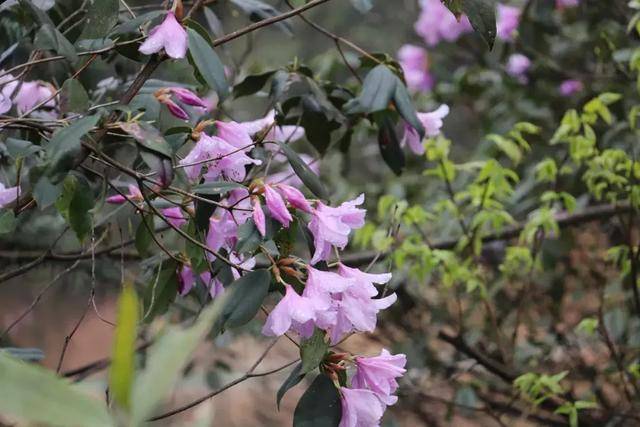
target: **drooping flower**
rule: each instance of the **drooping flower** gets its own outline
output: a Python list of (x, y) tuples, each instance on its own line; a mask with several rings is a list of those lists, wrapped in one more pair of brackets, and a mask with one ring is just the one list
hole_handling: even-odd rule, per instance
[(404, 354), (392, 355), (384, 348), (379, 356), (371, 357), (355, 357), (357, 369), (351, 384), (353, 388), (372, 390), (384, 404), (389, 405), (395, 404), (397, 400), (397, 396), (391, 395), (397, 390), (398, 386), (396, 379), (400, 377), (405, 373), (406, 357)]
[(313, 212), (311, 206), (301, 191), (294, 187), (289, 185), (283, 184), (278, 184), (277, 188), (281, 193), (289, 204), (295, 208), (303, 211), (309, 213)]
[[(445, 103), (437, 109), (431, 112), (423, 113), (417, 113), (419, 119), (425, 129), (425, 135), (429, 137), (434, 137), (439, 134), (443, 125), (443, 120), (449, 113), (449, 108)], [(415, 154), (422, 155), (425, 150), (420, 137), (417, 131), (405, 121), (404, 130), (405, 130), (401, 145), (407, 144), (409, 147)]]
[(252, 199), (252, 213), (253, 219), (257, 229), (263, 237), (266, 235), (266, 220), (265, 215), (260, 203), (259, 199), (256, 197)]
[(330, 259), (332, 245), (342, 250), (348, 244), (348, 237), (352, 229), (357, 229), (363, 227), (366, 210), (355, 207), (364, 203), (364, 193), (357, 198), (351, 201), (344, 202), (339, 207), (333, 207), (327, 206), (320, 202), (312, 213), (312, 218), (308, 227), (314, 237), (315, 252), (310, 262), (312, 265), (320, 261)]
[(584, 89), (584, 85), (580, 80), (574, 79), (569, 79), (562, 82), (559, 87), (559, 93), (563, 96), (568, 97), (580, 92)]
[(267, 184), (264, 187), (264, 194), (267, 208), (268, 208), (272, 218), (273, 218), (282, 224), (287, 229), (293, 219), (281, 195), (271, 186)]
[(20, 190), (18, 186), (10, 187), (5, 187), (4, 184), (0, 183), (0, 209), (16, 201), (20, 194)]
[(502, 4), (498, 4), (496, 24), (497, 26), (497, 37), (505, 41), (512, 41), (514, 36), (519, 25), (521, 12), (519, 8)]
[(176, 59), (180, 59), (186, 56), (188, 41), (187, 32), (177, 20), (173, 12), (169, 11), (163, 22), (152, 29), (144, 43), (139, 47), (139, 51), (144, 54), (149, 55), (156, 53), (163, 49), (169, 57)]
[(379, 399), (375, 393), (369, 390), (363, 389), (353, 389), (342, 387), (340, 389), (341, 397), (342, 415), (339, 427), (378, 427), (380, 424), (380, 420), (384, 414), (385, 406)]
[(561, 10), (567, 8), (577, 7), (579, 5), (580, 1), (581, 0), (556, 0), (556, 8)]
[(407, 86), (411, 90), (417, 92), (429, 91), (433, 86), (434, 82), (433, 78), (429, 72), (429, 62), (427, 50), (414, 45), (404, 44), (398, 52), (398, 59), (403, 71)]
[(420, 4), (422, 9), (420, 16), (414, 27), (417, 33), (424, 38), (425, 42), (428, 46), (435, 46), (442, 40), (451, 42), (457, 40), (461, 35), (473, 31), (467, 16), (462, 16), (459, 21), (450, 10), (439, 0), (421, 0)]
[(23, 114), (31, 110), (38, 105), (46, 100), (46, 102), (41, 106), (51, 108), (56, 106), (56, 101), (54, 97), (55, 91), (49, 84), (45, 84), (37, 81), (31, 81), (29, 82), (24, 82), (19, 88), (14, 100), (19, 114)]
[(387, 273), (375, 274), (363, 272), (356, 268), (352, 268), (340, 263), (338, 273), (343, 277), (353, 279), (357, 284), (357, 286), (349, 290), (353, 293), (365, 297), (373, 297), (377, 295), (378, 291), (374, 285), (375, 284), (384, 284), (390, 281), (392, 277), (392, 273)]
[(531, 66), (531, 62), (529, 58), (524, 55), (520, 54), (514, 54), (509, 57), (506, 68), (507, 73), (511, 76), (515, 78), (520, 82), (524, 84), (528, 83), (528, 78), (526, 74)]
[(119, 194), (106, 198), (106, 202), (112, 204), (122, 204), (128, 201), (127, 199), (135, 202), (139, 202), (144, 200), (143, 196), (138, 186), (134, 184), (128, 184), (128, 192), (127, 196)]
[(178, 206), (167, 208), (162, 210), (162, 213), (170, 224), (178, 228), (187, 223), (187, 220), (185, 219), (183, 210)]
[(263, 334), (269, 336), (281, 336), (296, 324), (301, 325), (315, 319), (316, 307), (311, 299), (301, 296), (289, 285), (285, 283), (285, 295), (270, 313), (262, 329)]
[(245, 166), (249, 164), (260, 164), (261, 161), (248, 157), (245, 153), (241, 151), (221, 138), (214, 136), (213, 137), (202, 133), (200, 138), (192, 150), (180, 163), (183, 166), (188, 177), (193, 180), (198, 177), (203, 167), (207, 169), (205, 176), (205, 180), (214, 180), (223, 175), (228, 179), (240, 182), (245, 179), (246, 173)]
[[(282, 126), (277, 125), (271, 126), (275, 121), (275, 111), (271, 110), (265, 117), (257, 120), (239, 123), (241, 124), (249, 134), (253, 135), (271, 128), (264, 138), (265, 141), (286, 142), (294, 142), (304, 137), (304, 128), (297, 126), (286, 125)], [(269, 143), (266, 147), (269, 149)]]

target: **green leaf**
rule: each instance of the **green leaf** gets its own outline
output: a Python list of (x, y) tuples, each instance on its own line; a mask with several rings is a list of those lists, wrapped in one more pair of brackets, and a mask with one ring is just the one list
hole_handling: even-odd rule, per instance
[(59, 104), (61, 111), (67, 113), (71, 112), (80, 113), (85, 111), (89, 105), (89, 98), (85, 89), (77, 79), (68, 79), (63, 84), (60, 95)]
[(91, 229), (92, 218), (90, 212), (94, 205), (94, 200), (92, 191), (87, 181), (83, 176), (70, 174), (64, 179), (62, 187), (62, 193), (56, 201), (56, 207), (61, 214), (67, 221), (77, 236), (80, 241), (83, 241)]
[(58, 377), (52, 372), (42, 367), (26, 363), (13, 358), (4, 352), (0, 352), (0, 413), (5, 416), (22, 420), (26, 424), (37, 424), (57, 426), (70, 426), (105, 427), (114, 425), (103, 403), (86, 395)]
[(196, 348), (209, 330), (221, 312), (227, 298), (233, 296), (233, 292), (224, 292), (226, 294), (219, 297), (201, 313), (194, 325), (187, 329), (181, 329), (177, 327), (169, 327), (149, 349), (146, 367), (137, 377), (133, 386), (132, 399), (131, 425), (139, 425), (149, 416), (154, 409), (169, 393), (174, 384), (179, 378), (187, 362), (191, 359)]
[(53, 178), (54, 183), (61, 181), (65, 173), (73, 167), (74, 159), (81, 151), (81, 143), (80, 139), (96, 125), (100, 117), (95, 115), (82, 118), (78, 120), (69, 126), (56, 131), (46, 146), (46, 150), (49, 160), (47, 171), (47, 175)]
[(342, 410), (340, 396), (336, 387), (330, 379), (325, 374), (320, 374), (315, 379), (311, 385), (305, 392), (299, 401), (295, 409), (293, 423), (293, 427), (335, 427), (339, 425), (342, 414)]
[(324, 186), (318, 177), (292, 148), (282, 142), (278, 142), (294, 171), (304, 184), (308, 188), (318, 197), (322, 199), (328, 199), (328, 194)]
[(280, 407), (280, 403), (286, 392), (301, 382), (305, 375), (304, 373), (301, 373), (302, 366), (301, 362), (294, 367), (294, 368), (290, 374), (280, 387), (277, 392), (276, 401), (278, 410)]
[(191, 189), (194, 193), (211, 195), (218, 194), (224, 194), (229, 192), (235, 189), (242, 188), (246, 188), (241, 184), (233, 182), (219, 181), (217, 182), (206, 182), (195, 186)]
[(325, 332), (316, 328), (313, 334), (310, 338), (303, 341), (300, 348), (300, 353), (302, 364), (302, 368), (301, 370), (302, 374), (306, 374), (319, 366), (327, 352), (329, 345), (325, 338)]
[(0, 235), (11, 233), (16, 228), (17, 220), (14, 215), (12, 211), (8, 210), (0, 210)]
[(114, 339), (112, 359), (111, 367), (109, 373), (109, 389), (115, 401), (123, 408), (129, 410), (131, 407), (131, 392), (135, 374), (135, 345), (137, 337), (137, 328), (139, 317), (138, 311), (139, 309), (137, 295), (132, 285), (125, 285), (119, 298), (118, 305), (118, 311)]
[(421, 139), (425, 137), (425, 131), (424, 127), (419, 119), (406, 87), (400, 79), (396, 77), (397, 78), (393, 99), (397, 110), (401, 117), (417, 131)]
[(253, 220), (249, 220), (242, 224), (238, 228), (238, 241), (236, 247), (236, 251), (239, 253), (251, 253), (255, 251), (259, 246), (262, 241), (262, 237), (255, 224)]
[(144, 314), (143, 321), (149, 322), (157, 316), (165, 314), (175, 299), (177, 294), (177, 262), (171, 259), (165, 260), (157, 268), (150, 270), (148, 275), (144, 275), (147, 282), (144, 294)]
[(119, 127), (134, 138), (140, 145), (149, 150), (170, 158), (172, 157), (173, 153), (171, 147), (160, 132), (160, 131), (150, 124), (146, 122), (119, 122)]
[(235, 85), (233, 89), (233, 94), (235, 98), (239, 98), (245, 96), (252, 95), (261, 90), (272, 76), (275, 74), (275, 70), (260, 74), (247, 76), (243, 81)]
[(378, 65), (371, 70), (365, 78), (360, 95), (345, 106), (347, 113), (351, 114), (362, 113), (370, 113), (387, 109), (392, 98), (396, 91), (397, 77), (386, 65)]
[(124, 34), (137, 31), (139, 27), (143, 25), (147, 22), (165, 13), (164, 11), (158, 11), (149, 12), (138, 16), (136, 18), (130, 19), (115, 27), (109, 34), (110, 36)]
[(5, 144), (8, 153), (14, 160), (20, 158), (25, 158), (42, 150), (40, 146), (34, 144), (29, 141), (13, 138), (9, 137), (5, 142)]
[(393, 122), (388, 115), (384, 115), (379, 121), (378, 141), (381, 154), (385, 162), (392, 170), (396, 175), (400, 175), (404, 169), (405, 163), (405, 158), (399, 142)]
[(221, 101), (229, 94), (229, 89), (224, 70), (224, 66), (213, 49), (205, 39), (195, 30), (191, 28), (187, 28), (189, 43), (189, 54), (192, 61), (209, 87), (217, 92)]
[(65, 56), (70, 62), (75, 62), (78, 58), (74, 47), (65, 36), (60, 33), (53, 25), (44, 24), (40, 29), (36, 35), (34, 43), (38, 48), (45, 50), (52, 50), (61, 55)]
[(247, 323), (255, 317), (268, 293), (271, 281), (271, 276), (268, 270), (263, 269), (259, 269), (248, 273), (241, 277), (226, 288), (231, 291), (222, 312), (221, 320), (224, 327), (238, 327)]
[(495, 41), (496, 33), (496, 18), (495, 14), (496, 8), (496, 4), (494, 0), (462, 0), (461, 10), (467, 15), (472, 26), (477, 33), (479, 33), (490, 49), (492, 49)]
[[(248, 15), (249, 19), (255, 22), (281, 15), (281, 12), (276, 9), (272, 6), (259, 0), (231, 0), (234, 4), (240, 8), (244, 13)], [(280, 21), (275, 23), (275, 26), (290, 36), (292, 32), (290, 24), (286, 21)]]
[(62, 186), (60, 183), (54, 184), (45, 176), (41, 176), (36, 182), (33, 189), (33, 195), (38, 205), (41, 210), (46, 208), (53, 204), (58, 198), (62, 191)]
[(81, 34), (78, 38), (79, 40), (86, 39), (95, 39), (104, 38), (114, 26), (118, 23), (119, 0), (89, 0), (88, 9), (85, 20), (85, 25)]
[(150, 234), (149, 229), (153, 230), (153, 215), (143, 215), (142, 220), (138, 226), (136, 230), (135, 239), (135, 246), (138, 253), (143, 257), (149, 255), (149, 248), (153, 240), (151, 233)]

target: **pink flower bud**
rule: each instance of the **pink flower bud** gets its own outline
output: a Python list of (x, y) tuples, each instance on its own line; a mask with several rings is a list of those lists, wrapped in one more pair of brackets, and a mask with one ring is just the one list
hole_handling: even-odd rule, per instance
[(280, 191), (286, 200), (295, 208), (303, 211), (309, 213), (313, 212), (311, 206), (301, 191), (296, 188), (289, 185), (283, 184), (279, 184), (277, 187)]
[(262, 236), (266, 236), (266, 219), (259, 200), (256, 196), (252, 200), (252, 216), (255, 224), (258, 230)]
[(282, 224), (284, 227), (288, 227), (293, 218), (292, 217), (279, 193), (270, 186), (265, 184), (264, 189), (264, 193), (267, 206), (272, 217)]

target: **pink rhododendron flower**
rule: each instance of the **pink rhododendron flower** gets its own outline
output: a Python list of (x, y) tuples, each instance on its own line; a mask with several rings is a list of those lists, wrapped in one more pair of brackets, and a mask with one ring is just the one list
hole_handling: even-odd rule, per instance
[(428, 46), (436, 46), (442, 39), (451, 42), (457, 40), (461, 35), (472, 31), (471, 24), (466, 16), (462, 16), (458, 21), (452, 12), (448, 10), (440, 0), (421, 0), (420, 4), (422, 9), (420, 16), (414, 27), (417, 33), (424, 38), (425, 42)]
[(295, 208), (303, 211), (309, 213), (313, 212), (311, 206), (301, 191), (294, 187), (289, 185), (283, 184), (278, 184), (277, 188), (281, 193), (289, 204)]
[(320, 261), (330, 259), (332, 245), (342, 250), (348, 244), (348, 237), (351, 230), (360, 228), (364, 225), (366, 210), (355, 207), (364, 203), (364, 193), (357, 198), (351, 201), (345, 202), (337, 207), (333, 207), (327, 206), (320, 202), (312, 213), (312, 218), (308, 227), (314, 237), (315, 252), (310, 262), (312, 265)]
[(526, 75), (527, 72), (531, 66), (531, 62), (529, 58), (521, 54), (514, 54), (509, 57), (506, 68), (507, 73), (511, 76), (515, 78), (519, 81), (524, 84), (528, 82), (528, 79)]
[(228, 215), (223, 214), (220, 218), (216, 217), (215, 215), (210, 218), (209, 223), (209, 229), (207, 234), (206, 243), (208, 247), (215, 251), (219, 250), (223, 247), (227, 249), (231, 248), (235, 242), (237, 238), (236, 234), (238, 226), (234, 220)]
[(430, 90), (433, 86), (434, 82), (429, 70), (429, 63), (427, 51), (420, 47), (414, 45), (406, 44), (399, 49), (398, 54), (398, 58), (404, 74), (407, 86), (410, 90), (418, 92)]
[(129, 184), (128, 189), (129, 193), (126, 196), (119, 194), (106, 198), (106, 202), (112, 204), (121, 204), (125, 203), (128, 199), (135, 202), (143, 201), (144, 199), (142, 194), (138, 186), (134, 184)]
[[(425, 129), (425, 135), (429, 137), (437, 136), (440, 132), (443, 125), (443, 120), (449, 113), (449, 107), (444, 104), (437, 109), (431, 112), (423, 113), (417, 113), (419, 119)], [(418, 132), (409, 124), (405, 121), (404, 129), (405, 131), (401, 144), (403, 147), (406, 143), (414, 153), (420, 155), (424, 154), (425, 150)]]
[(216, 121), (215, 123), (217, 130), (217, 136), (221, 138), (238, 149), (242, 149), (246, 152), (251, 150), (253, 145), (253, 141), (250, 134), (242, 124), (233, 121), (229, 122)]
[(252, 201), (252, 216), (256, 227), (262, 236), (266, 236), (266, 220), (265, 215), (259, 200), (256, 196)]
[(10, 187), (5, 187), (4, 184), (0, 183), (0, 208), (3, 208), (8, 205), (16, 201), (20, 194), (20, 190), (18, 186)]
[(295, 290), (289, 285), (285, 283), (285, 295), (270, 313), (262, 329), (263, 334), (269, 336), (280, 336), (286, 333), (292, 326), (304, 324), (315, 319), (316, 308), (312, 300), (297, 294)]
[(274, 188), (269, 185), (264, 185), (264, 194), (267, 207), (269, 210), (271, 217), (278, 221), (286, 228), (288, 228), (290, 223), (293, 219), (282, 197)]
[(261, 164), (261, 161), (250, 158), (244, 153), (223, 139), (215, 136), (210, 136), (202, 133), (200, 138), (192, 150), (185, 158), (180, 161), (181, 165), (185, 166), (185, 172), (190, 179), (195, 180), (200, 174), (203, 167), (207, 169), (205, 176), (206, 180), (215, 180), (221, 176), (239, 182), (245, 179), (246, 173), (245, 166), (249, 164)]
[(46, 100), (48, 101), (42, 106), (52, 108), (56, 106), (56, 102), (55, 98), (49, 99), (54, 95), (55, 91), (49, 84), (44, 84), (37, 81), (32, 81), (30, 82), (24, 82), (20, 87), (14, 100), (19, 114), (24, 114)]
[(511, 41), (519, 25), (521, 12), (519, 8), (502, 4), (498, 4), (496, 26), (497, 24), (497, 37), (505, 41)]
[(570, 8), (575, 7), (579, 5), (579, 0), (556, 0), (556, 8), (561, 9)]
[[(18, 84), (13, 75), (7, 74), (0, 78), (0, 114), (4, 114), (10, 110), (12, 106), (12, 102), (11, 97), (14, 91)], [(0, 70), (0, 74), (4, 74), (4, 70)]]
[(342, 416), (339, 427), (378, 427), (380, 424), (380, 420), (384, 414), (385, 406), (379, 399), (375, 393), (369, 390), (363, 389), (353, 389), (340, 387), (342, 411)]
[(169, 11), (163, 22), (152, 29), (144, 43), (139, 47), (139, 51), (144, 54), (149, 55), (156, 53), (163, 49), (169, 57), (176, 59), (184, 58), (186, 55), (188, 40), (187, 32), (177, 20), (173, 12)]
[(356, 357), (357, 370), (351, 382), (352, 388), (372, 390), (385, 405), (394, 405), (397, 401), (397, 397), (392, 395), (397, 390), (398, 386), (396, 379), (400, 377), (405, 373), (406, 357), (404, 354), (392, 355), (384, 348), (379, 356), (371, 357)]
[[(283, 142), (287, 141), (291, 142), (296, 141), (304, 137), (304, 128), (297, 126), (286, 125), (282, 126), (274, 125), (263, 140), (268, 141)], [(271, 110), (265, 117), (257, 120), (240, 123), (249, 134), (253, 135), (266, 130), (275, 122), (275, 111)], [(265, 146), (269, 147), (270, 143)]]
[(180, 207), (176, 206), (175, 207), (167, 208), (162, 210), (162, 213), (168, 221), (169, 223), (178, 228), (187, 223), (187, 220), (185, 219), (183, 210)]
[(583, 83), (579, 80), (573, 79), (569, 79), (562, 82), (559, 87), (559, 91), (561, 95), (566, 97), (571, 96), (577, 93), (583, 91), (584, 87)]
[[(185, 296), (192, 290), (196, 282), (196, 276), (191, 267), (187, 265), (183, 265), (178, 275), (178, 292), (180, 296)], [(224, 287), (221, 281), (216, 278), (211, 279), (211, 272), (205, 271), (199, 275), (200, 278), (209, 291), (211, 297), (214, 298), (224, 292)]]

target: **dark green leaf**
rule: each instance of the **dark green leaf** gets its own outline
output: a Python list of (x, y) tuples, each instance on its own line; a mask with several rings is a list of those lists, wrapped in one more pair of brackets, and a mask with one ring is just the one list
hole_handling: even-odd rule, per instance
[(221, 319), (225, 327), (238, 327), (247, 323), (255, 317), (268, 292), (271, 281), (271, 276), (268, 270), (260, 269), (246, 274), (234, 282), (227, 288), (230, 293), (223, 310)]
[(63, 84), (60, 95), (59, 104), (61, 111), (67, 113), (71, 112), (80, 113), (87, 109), (89, 102), (89, 98), (85, 89), (77, 79), (68, 79)]
[(81, 150), (81, 143), (80, 139), (96, 125), (99, 119), (97, 115), (81, 118), (69, 126), (56, 131), (49, 142), (46, 146), (46, 150), (49, 160), (47, 171), (48, 176), (56, 178), (54, 182), (59, 182), (64, 174), (73, 167), (75, 157)]
[(363, 113), (370, 113), (387, 109), (391, 100), (396, 91), (397, 77), (386, 65), (378, 65), (371, 70), (365, 78), (360, 95), (349, 103), (346, 107), (348, 114)]
[[(253, 21), (256, 22), (277, 16), (282, 13), (272, 6), (259, 0), (230, 0), (236, 5)], [(286, 21), (280, 21), (274, 25), (287, 34), (292, 35), (291, 25)]]
[[(195, 222), (197, 230), (202, 231), (206, 233), (209, 228), (209, 221), (211, 216), (216, 208), (215, 204), (200, 200), (196, 199), (195, 202)], [(213, 201), (214, 202), (219, 202), (221, 198), (219, 194), (198, 194), (196, 191), (196, 195), (204, 199)]]
[(201, 35), (195, 30), (191, 28), (187, 28), (189, 43), (189, 53), (192, 61), (210, 88), (215, 90), (222, 101), (229, 94), (229, 89), (224, 70), (224, 66), (213, 49)]
[(195, 186), (192, 190), (194, 193), (211, 195), (216, 194), (224, 194), (238, 188), (246, 188), (242, 185), (234, 182), (218, 181), (220, 182), (206, 182)]
[(36, 35), (35, 42), (34, 42), (37, 47), (44, 50), (52, 50), (61, 55), (65, 56), (69, 61), (74, 62), (77, 60), (77, 55), (74, 47), (65, 36), (60, 33), (53, 25), (45, 24), (40, 29)]
[(495, 41), (496, 33), (496, 18), (495, 14), (496, 8), (496, 4), (494, 0), (462, 0), (461, 10), (467, 15), (474, 30), (479, 33), (490, 49), (492, 49)]
[(294, 412), (293, 427), (335, 427), (339, 425), (342, 414), (341, 402), (339, 392), (331, 380), (325, 374), (320, 374), (315, 379), (311, 385), (305, 392), (298, 403)]
[(329, 347), (328, 343), (325, 339), (325, 332), (317, 328), (316, 328), (313, 335), (310, 338), (303, 341), (300, 348), (300, 353), (302, 364), (302, 369), (301, 371), (304, 375), (308, 373), (319, 366), (325, 355)]
[(219, 37), (223, 37), (224, 33), (223, 27), (221, 22), (217, 15), (208, 7), (203, 8), (206, 21), (214, 36)]
[(290, 374), (280, 387), (277, 392), (276, 401), (278, 409), (280, 408), (280, 403), (286, 392), (301, 382), (305, 375), (304, 373), (301, 373), (302, 366), (301, 362), (294, 367), (294, 368)]
[(108, 38), (100, 38), (98, 39), (86, 39), (78, 40), (75, 44), (78, 49), (82, 51), (91, 51), (111, 48), (115, 45), (114, 41)]
[(0, 210), (0, 235), (5, 234), (12, 232), (15, 228), (17, 221), (12, 211), (8, 210)]
[(235, 85), (233, 89), (233, 94), (235, 98), (237, 98), (254, 94), (262, 89), (268, 81), (274, 74), (277, 71), (270, 71), (260, 74), (247, 76), (243, 81)]
[(165, 313), (173, 302), (177, 294), (177, 263), (173, 260), (164, 260), (159, 272), (158, 267), (154, 269), (150, 269), (148, 273), (145, 277), (147, 281), (144, 294), (144, 321), (149, 322), (157, 316)]
[(6, 138), (5, 145), (7, 149), (8, 153), (13, 159), (24, 158), (41, 151), (42, 148), (40, 146), (33, 144), (29, 141), (13, 138)]
[(119, 4), (119, 0), (89, 0), (88, 9), (85, 19), (85, 25), (79, 39), (93, 39), (104, 38), (118, 21)]
[(239, 253), (249, 253), (255, 251), (259, 246), (262, 241), (262, 237), (260, 233), (256, 227), (253, 220), (249, 220), (242, 224), (238, 228), (238, 241), (236, 247), (236, 251)]
[(137, 16), (136, 18), (130, 19), (117, 26), (111, 31), (109, 35), (115, 35), (124, 34), (136, 31), (138, 31), (138, 27), (155, 18), (165, 13), (164, 11), (153, 11)]
[(118, 311), (113, 344), (112, 361), (109, 373), (109, 390), (114, 399), (122, 408), (129, 409), (133, 403), (130, 399), (135, 372), (135, 345), (137, 337), (137, 328), (139, 316), (138, 311), (138, 299), (135, 291), (131, 285), (125, 285), (119, 298), (118, 305)]
[(40, 209), (44, 209), (53, 204), (58, 198), (62, 191), (62, 183), (53, 184), (46, 176), (41, 176), (36, 182), (33, 189), (33, 196), (37, 203)]
[(173, 181), (174, 175), (173, 165), (171, 159), (162, 155), (158, 155), (156, 151), (149, 151), (141, 150), (140, 153), (141, 157), (153, 173), (152, 177), (155, 181), (159, 182), (162, 188), (167, 188), (171, 183)]
[(61, 195), (56, 202), (56, 206), (61, 214), (68, 222), (80, 241), (83, 241), (91, 229), (92, 219), (91, 215), (89, 211), (94, 207), (94, 201), (93, 194), (89, 185), (84, 177), (71, 174), (63, 180), (63, 190)]
[(405, 159), (404, 154), (400, 146), (393, 121), (388, 115), (384, 115), (378, 123), (379, 127), (378, 140), (381, 154), (385, 162), (392, 170), (396, 175), (400, 175), (405, 165)]
[(326, 190), (319, 178), (293, 149), (286, 144), (278, 142), (294, 171), (304, 184), (308, 188), (318, 197), (322, 199), (328, 199), (328, 195)]
[(135, 246), (138, 253), (139, 254), (144, 257), (149, 254), (149, 248), (153, 240), (151, 233), (150, 234), (149, 229), (153, 230), (153, 224), (152, 215), (143, 215), (142, 220), (138, 226), (136, 231), (135, 238)]
[(401, 117), (417, 131), (421, 139), (424, 138), (425, 132), (424, 127), (418, 117), (408, 92), (405, 86), (400, 79), (396, 77), (397, 81), (393, 99), (397, 110)]

